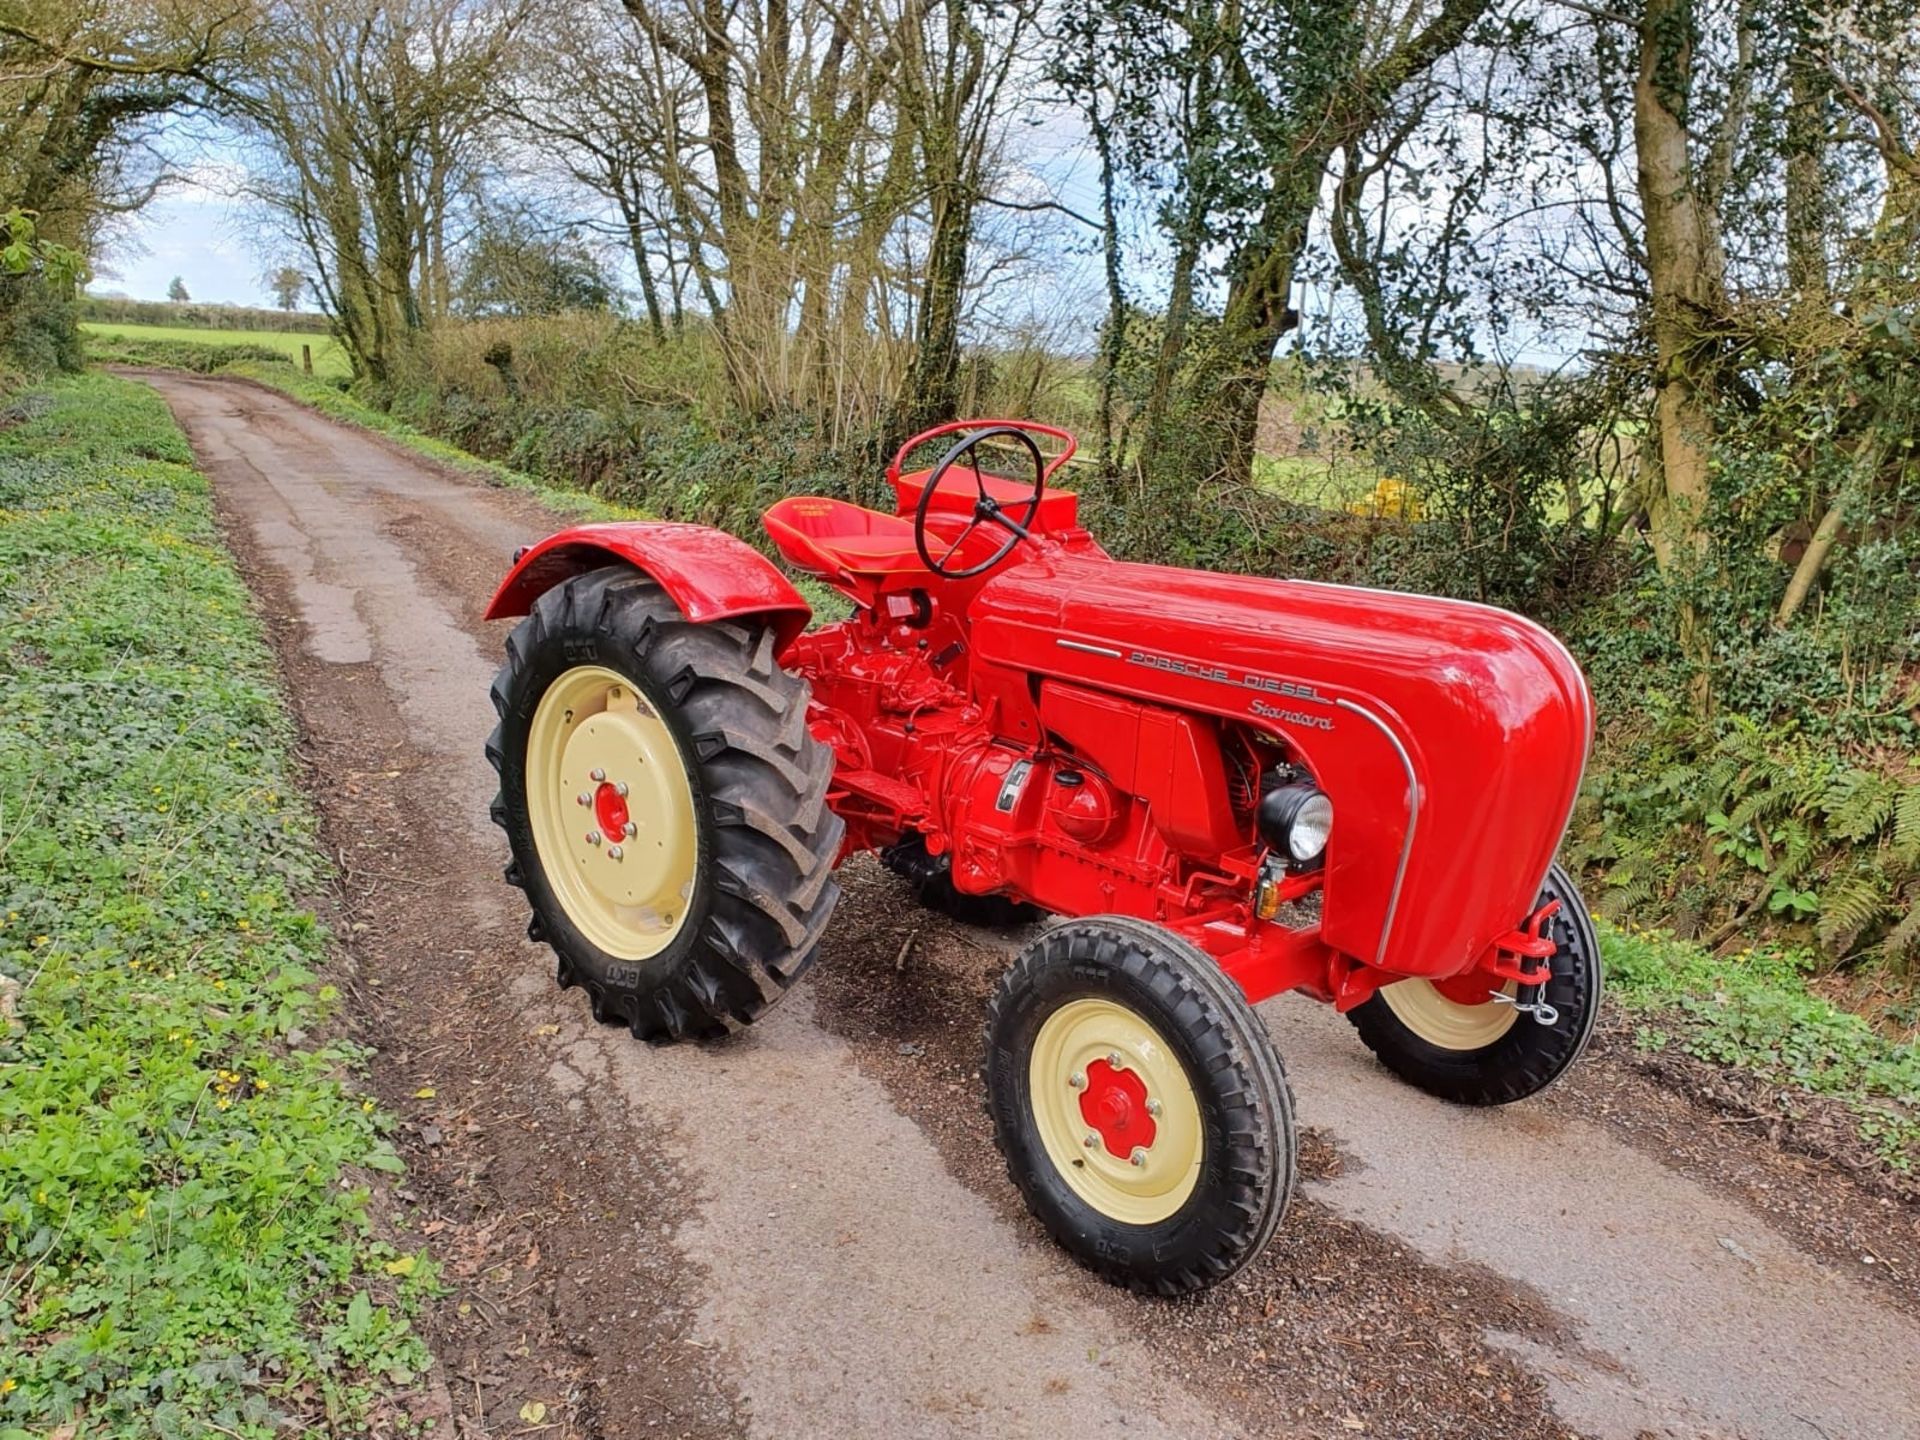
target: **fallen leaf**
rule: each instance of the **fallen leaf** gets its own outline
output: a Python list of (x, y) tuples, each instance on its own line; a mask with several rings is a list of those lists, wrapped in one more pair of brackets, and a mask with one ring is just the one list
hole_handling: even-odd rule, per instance
[(402, 1277), (410, 1276), (416, 1268), (417, 1256), (409, 1254), (385, 1263), (383, 1270), (389, 1275)]
[(543, 1422), (547, 1412), (547, 1408), (542, 1402), (530, 1401), (522, 1405), (519, 1411), (519, 1418), (524, 1422), (530, 1425), (536, 1425)]
[(416, 1090), (415, 1094), (415, 1098), (420, 1099), (433, 1099), (437, 1093), (433, 1087), (429, 1086)]

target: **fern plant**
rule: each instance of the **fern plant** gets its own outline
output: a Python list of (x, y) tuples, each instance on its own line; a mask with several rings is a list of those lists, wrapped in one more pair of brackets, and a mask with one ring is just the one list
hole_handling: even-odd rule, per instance
[(1666, 919), (1661, 910), (1692, 920), (1691, 929), (1718, 943), (1768, 924), (1813, 940), (1832, 963), (1877, 958), (1902, 966), (1920, 959), (1920, 776), (1905, 757), (1847, 759), (1826, 738), (1817, 744), (1786, 726), (1767, 727), (1733, 715), (1704, 748), (1689, 734), (1660, 740), (1639, 766), (1617, 765), (1594, 780), (1570, 849), (1575, 862), (1604, 873), (1601, 905), (1613, 914)]

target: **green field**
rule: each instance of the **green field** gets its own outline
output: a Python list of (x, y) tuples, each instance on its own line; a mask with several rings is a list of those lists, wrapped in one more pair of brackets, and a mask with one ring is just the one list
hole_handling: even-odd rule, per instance
[(216, 329), (195, 327), (83, 322), (81, 328), (85, 334), (107, 340), (123, 340), (131, 342), (176, 342), (207, 346), (247, 345), (265, 347), (286, 354), (296, 365), (300, 362), (302, 344), (312, 346), (315, 374), (324, 377), (347, 378), (350, 370), (345, 352), (331, 337), (312, 333)]

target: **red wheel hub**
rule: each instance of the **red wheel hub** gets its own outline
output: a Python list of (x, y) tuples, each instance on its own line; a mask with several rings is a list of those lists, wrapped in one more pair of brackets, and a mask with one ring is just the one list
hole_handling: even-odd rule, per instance
[(1097, 1059), (1086, 1068), (1087, 1084), (1079, 1099), (1081, 1115), (1092, 1130), (1099, 1134), (1108, 1153), (1124, 1158), (1130, 1156), (1135, 1147), (1150, 1148), (1155, 1138), (1156, 1125), (1147, 1108), (1149, 1096), (1142, 1080), (1131, 1070), (1113, 1068), (1106, 1059)]
[(601, 782), (593, 794), (593, 807), (599, 830), (611, 842), (618, 843), (625, 838), (626, 828), (630, 818), (626, 800), (612, 782)]

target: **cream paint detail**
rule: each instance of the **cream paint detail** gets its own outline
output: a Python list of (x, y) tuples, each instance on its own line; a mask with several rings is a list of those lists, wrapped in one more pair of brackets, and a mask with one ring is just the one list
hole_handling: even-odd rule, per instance
[[(533, 837), (546, 877), (571, 922), (599, 949), (620, 960), (644, 960), (663, 951), (684, 926), (699, 853), (692, 786), (680, 750), (666, 724), (624, 676), (602, 666), (580, 666), (562, 673), (542, 696), (531, 723), (526, 752), (526, 792)], [(628, 821), (616, 835), (603, 832), (602, 789), (615, 791)]]
[[(1421, 1039), (1440, 1048), (1462, 1052), (1478, 1050), (1499, 1040), (1511, 1029), (1519, 1016), (1515, 1006), (1491, 1001), (1468, 1005), (1447, 998), (1428, 980), (1409, 978), (1387, 985), (1378, 992), (1395, 1016)], [(1516, 988), (1510, 980), (1501, 991), (1511, 997)]]
[[(1195, 1188), (1203, 1158), (1203, 1128), (1197, 1098), (1182, 1065), (1159, 1033), (1136, 1012), (1108, 1000), (1079, 999), (1062, 1006), (1043, 1022), (1030, 1055), (1029, 1076), (1034, 1123), (1048, 1156), (1075, 1193), (1103, 1215), (1124, 1223), (1149, 1226), (1173, 1216)], [(1080, 1109), (1081, 1090), (1076, 1086), (1097, 1060), (1111, 1063), (1115, 1057), (1143, 1083), (1149, 1101), (1157, 1104), (1154, 1141), (1137, 1165), (1129, 1154), (1111, 1154), (1103, 1143), (1085, 1143), (1094, 1133)]]

